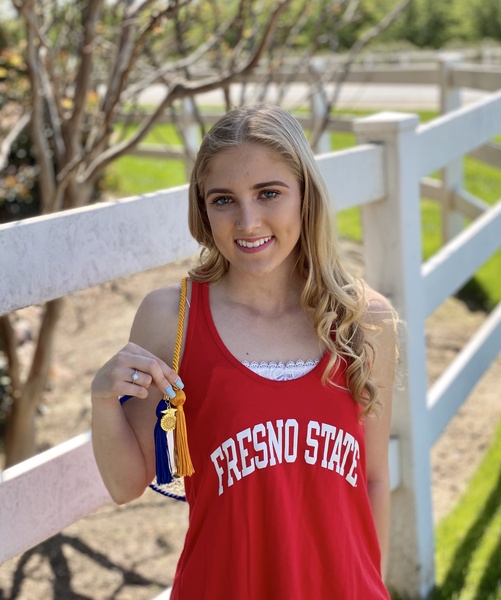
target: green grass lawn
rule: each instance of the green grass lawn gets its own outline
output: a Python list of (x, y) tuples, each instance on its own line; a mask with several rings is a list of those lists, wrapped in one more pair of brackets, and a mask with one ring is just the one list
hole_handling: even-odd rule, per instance
[[(184, 162), (180, 160), (171, 160), (155, 159), (126, 155), (114, 162), (107, 170), (105, 180), (105, 187), (116, 196), (123, 197), (138, 195), (180, 185), (186, 182)], [(174, 126), (166, 124), (159, 124), (153, 128), (145, 138), (143, 143), (149, 144), (181, 146), (181, 142)], [(132, 127), (123, 127), (120, 133), (126, 137)]]
[(179, 160), (162, 160), (131, 156), (123, 156), (108, 169), (106, 176), (106, 186), (115, 196), (126, 197), (138, 195), (180, 185), (186, 182), (184, 162)]
[(436, 530), (436, 587), (429, 600), (501, 600), (501, 423), (495, 434), (491, 445), (481, 465), (470, 482), (466, 492), (452, 512), (440, 522)]
[[(436, 571), (435, 586), (427, 600), (501, 600), (501, 421), (482, 462), (469, 483), (466, 491), (455, 507), (437, 526), (435, 532), (435, 563)], [(394, 595), (392, 600), (404, 600), (405, 596)]]

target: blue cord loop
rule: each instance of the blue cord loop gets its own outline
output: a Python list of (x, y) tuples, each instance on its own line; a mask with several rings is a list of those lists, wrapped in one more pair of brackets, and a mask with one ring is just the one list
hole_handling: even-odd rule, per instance
[[(176, 494), (160, 487), (161, 484), (172, 484), (173, 478), (167, 441), (167, 434), (160, 426), (160, 421), (163, 415), (162, 411), (169, 406), (163, 398), (158, 404), (156, 411), (157, 421), (154, 432), (155, 440), (156, 480), (148, 486), (153, 490), (167, 497), (181, 501), (186, 501), (186, 497), (183, 495)], [(133, 396), (125, 395), (119, 398), (120, 404), (122, 405)]]
[(172, 468), (170, 463), (170, 459), (166, 432), (161, 428), (160, 423), (163, 416), (162, 411), (167, 409), (169, 406), (165, 400), (161, 399), (157, 406), (156, 411), (157, 423), (156, 421), (154, 432), (155, 448), (156, 470), (156, 480), (159, 485), (171, 483), (173, 481)]

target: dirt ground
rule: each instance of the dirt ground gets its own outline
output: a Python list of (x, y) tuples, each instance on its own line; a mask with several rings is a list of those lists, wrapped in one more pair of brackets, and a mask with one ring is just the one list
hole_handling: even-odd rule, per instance
[[(187, 521), (187, 506), (149, 490), (139, 499), (123, 507), (109, 506), (66, 529), (60, 534), (28, 552), (0, 566), (0, 599), (55, 600), (146, 600), (154, 597), (171, 582), (181, 548)], [(90, 423), (89, 387), (95, 371), (126, 342), (135, 311), (142, 298), (149, 290), (178, 281), (190, 266), (187, 260), (74, 294), (65, 303), (65, 316), (58, 333), (54, 366), (38, 421), (38, 447), (44, 450), (87, 430)], [(483, 456), (501, 414), (498, 377), (501, 361), (499, 356), (437, 443), (432, 451), (434, 518), (438, 521), (454, 506)], [(482, 321), (483, 314), (470, 312), (459, 300), (449, 299), (427, 322), (428, 365), (430, 382), (436, 378)], [(360, 269), (360, 253), (354, 244), (344, 244), (345, 254)], [(20, 313), (27, 331), (38, 309), (33, 307)], [(28, 354), (30, 350), (29, 340), (23, 347)]]

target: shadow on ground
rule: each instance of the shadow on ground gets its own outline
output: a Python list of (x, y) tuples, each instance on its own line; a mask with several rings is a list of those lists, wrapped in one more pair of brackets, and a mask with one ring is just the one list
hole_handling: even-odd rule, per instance
[(161, 588), (165, 586), (164, 582), (146, 578), (133, 569), (126, 568), (112, 561), (104, 554), (92, 548), (78, 538), (59, 534), (23, 554), (18, 563), (12, 579), (11, 593), (7, 595), (0, 588), (0, 600), (23, 600), (23, 583), (25, 579), (27, 567), (30, 560), (37, 555), (48, 562), (53, 575), (52, 580), (52, 598), (63, 600), (93, 600), (93, 595), (85, 595), (75, 592), (72, 586), (72, 573), (63, 550), (65, 546), (70, 547), (105, 569), (112, 570), (116, 573), (121, 572), (121, 582), (114, 591), (110, 591), (109, 599), (113, 599), (126, 586), (148, 586), (155, 585)]

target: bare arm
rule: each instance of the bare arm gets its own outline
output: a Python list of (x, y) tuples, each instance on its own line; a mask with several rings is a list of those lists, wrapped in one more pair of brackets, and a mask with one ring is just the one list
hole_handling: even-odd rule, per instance
[(379, 406), (376, 414), (370, 415), (365, 421), (368, 491), (381, 552), (381, 569), (384, 578), (386, 570), (389, 540), (390, 500), (390, 488), (388, 458), (388, 453), (390, 430), (392, 397), (396, 358), (396, 333), (394, 313), (384, 298), (371, 292), (367, 319), (369, 326), (367, 334), (375, 350), (375, 359), (373, 363), (371, 378), (378, 389)]
[[(140, 496), (154, 477), (155, 465), (153, 436), (156, 406), (166, 387), (176, 382), (179, 376), (170, 367), (175, 339), (179, 301), (179, 290), (177, 286), (154, 291), (144, 299), (135, 317), (130, 336), (130, 342), (106, 363), (97, 373), (92, 383), (92, 434), (94, 453), (103, 480), (114, 501), (121, 504)], [(134, 396), (122, 406), (117, 398), (121, 395)], [(139, 379), (133, 384), (132, 375), (137, 368)]]

